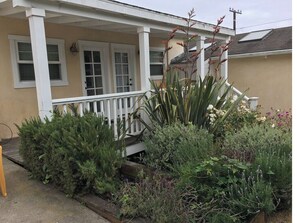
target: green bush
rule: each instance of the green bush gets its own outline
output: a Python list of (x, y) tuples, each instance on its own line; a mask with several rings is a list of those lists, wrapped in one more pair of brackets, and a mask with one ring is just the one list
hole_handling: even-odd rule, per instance
[(273, 187), (276, 201), (274, 202), (279, 203), (277, 209), (286, 209), (291, 208), (292, 200), (292, 154), (284, 152), (281, 148), (275, 148), (273, 147), (268, 150), (261, 151), (257, 151), (254, 163), (253, 164), (254, 169), (259, 168), (263, 171), (263, 175), (265, 180), (270, 183)]
[(234, 159), (230, 159), (225, 156), (220, 157), (211, 157), (200, 162), (195, 164), (195, 167), (187, 165), (181, 166), (179, 173), (179, 186), (182, 187), (190, 186), (195, 188), (200, 196), (201, 201), (209, 202), (214, 197), (218, 198), (225, 195), (225, 190), (229, 184), (236, 183), (240, 181), (242, 172), (248, 170), (249, 166), (239, 161)]
[[(116, 176), (119, 168), (122, 162), (122, 150), (115, 144), (113, 132), (104, 122), (104, 119), (89, 113), (84, 115), (83, 117), (67, 115), (63, 116), (54, 116), (51, 121), (47, 120), (43, 123), (39, 121), (26, 121), (19, 129), (21, 140), (21, 153), (33, 176), (46, 182), (51, 182), (60, 187), (69, 195), (73, 195), (78, 193), (94, 191), (98, 193), (111, 192), (115, 191), (117, 183)], [(36, 168), (40, 168), (40, 172), (32, 171)], [(34, 163), (30, 163), (32, 159)]]
[(241, 160), (252, 162), (255, 158), (257, 152), (264, 151), (270, 151), (270, 149), (275, 150), (279, 149), (287, 154), (291, 153), (292, 147), (292, 139), (290, 133), (285, 133), (279, 129), (273, 128), (269, 126), (263, 125), (255, 125), (253, 126), (246, 126), (236, 133), (237, 134), (231, 133), (227, 134), (224, 143), (224, 150), (230, 157), (237, 158)]
[(45, 179), (46, 175), (44, 168), (44, 158), (45, 149), (44, 145), (47, 139), (42, 136), (42, 130), (43, 124), (40, 119), (36, 118), (36, 119), (27, 120), (23, 123), (21, 128), (18, 126), (19, 131), (19, 135), (21, 139), (21, 142), (19, 151), (24, 160), (25, 165), (31, 172), (32, 176), (37, 179), (41, 180)]
[(180, 165), (186, 162), (198, 162), (208, 156), (212, 153), (213, 143), (212, 144), (213, 139), (211, 134), (210, 134), (205, 130), (199, 129), (193, 125), (186, 125), (180, 123), (176, 123), (162, 128), (158, 126), (155, 131), (151, 134), (149, 134), (145, 139), (146, 155), (143, 161), (151, 167), (161, 170), (172, 170), (172, 168)]
[(258, 169), (255, 175), (251, 173), (247, 176), (243, 173), (242, 178), (239, 182), (230, 184), (227, 189), (226, 198), (226, 203), (235, 215), (236, 214), (241, 221), (246, 221), (261, 211), (267, 214), (271, 213), (276, 209), (276, 205), (274, 204), (273, 195), (273, 190), (270, 184), (264, 181), (264, 179), (262, 175), (262, 171)]
[[(243, 101), (242, 101), (237, 108), (237, 109), (232, 110), (232, 111), (229, 116), (225, 119), (224, 124), (219, 127), (214, 134), (217, 142), (223, 141), (226, 134), (233, 134), (239, 131), (245, 126), (251, 126), (264, 123), (266, 119), (263, 115), (263, 118), (258, 110), (253, 111), (248, 107), (247, 102)], [(212, 113), (216, 116), (223, 112), (220, 110), (216, 110), (214, 107), (210, 112), (209, 117)]]
[(157, 223), (173, 223), (188, 222), (186, 213), (183, 205), (181, 192), (176, 190), (173, 179), (172, 181), (163, 176), (156, 173), (152, 178), (146, 177), (142, 179), (136, 183), (127, 183), (122, 187), (120, 192), (118, 193), (118, 197), (121, 208), (121, 215), (127, 217), (133, 218), (138, 217), (143, 217)]
[(224, 214), (225, 209), (221, 208), (215, 207), (215, 201), (206, 202), (202, 203), (199, 199), (196, 191), (192, 188), (176, 188), (176, 181), (158, 173), (153, 176), (141, 178), (139, 182), (133, 183), (126, 183), (118, 193), (118, 197), (117, 198), (121, 208), (121, 216), (130, 218), (143, 217), (150, 220), (148, 222), (165, 223), (178, 223), (205, 222), (220, 223), (219, 219), (230, 220), (223, 223), (234, 222), (232, 217), (229, 217)]
[(225, 141), (224, 148), (225, 153), (234, 158), (238, 158), (245, 161), (251, 162), (253, 171), (259, 168), (263, 171), (263, 175), (266, 182), (271, 184), (277, 199), (276, 202), (280, 202), (279, 208), (286, 208), (291, 205), (292, 177), (292, 136), (290, 131), (283, 131), (283, 129), (275, 128), (265, 125), (259, 125), (251, 127), (245, 127), (236, 134), (228, 134)]

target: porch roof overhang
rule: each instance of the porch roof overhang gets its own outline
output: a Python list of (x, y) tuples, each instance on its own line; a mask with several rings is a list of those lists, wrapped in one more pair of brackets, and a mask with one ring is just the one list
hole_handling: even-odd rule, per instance
[[(133, 34), (137, 34), (137, 27), (150, 27), (150, 36), (167, 39), (168, 33), (178, 26), (182, 27), (185, 26), (184, 18), (173, 15), (159, 12), (111, 0), (0, 0), (0, 16), (9, 16), (9, 17), (25, 19), (26, 18), (25, 11), (30, 8), (37, 8), (44, 9), (46, 13), (45, 22), (67, 25), (100, 30)], [(196, 24), (192, 28), (192, 33), (211, 38), (214, 25), (207, 23), (196, 21)], [(232, 29), (221, 27), (220, 31), (215, 37), (219, 39), (225, 39), (235, 34)], [(184, 33), (176, 33), (177, 38), (182, 37)]]

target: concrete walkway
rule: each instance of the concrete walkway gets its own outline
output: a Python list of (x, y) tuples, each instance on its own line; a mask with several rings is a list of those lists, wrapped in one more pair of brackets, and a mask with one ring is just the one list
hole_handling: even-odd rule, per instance
[(28, 177), (28, 171), (3, 157), (4, 169), (8, 196), (4, 199), (0, 194), (0, 222), (3, 223), (107, 223), (109, 222), (75, 200), (67, 197), (61, 192), (49, 185), (44, 185), (40, 182), (35, 180), (30, 180)]

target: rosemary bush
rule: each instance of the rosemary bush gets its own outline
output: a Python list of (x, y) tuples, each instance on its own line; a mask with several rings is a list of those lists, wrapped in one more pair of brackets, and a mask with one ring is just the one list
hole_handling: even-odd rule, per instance
[(52, 183), (63, 189), (66, 194), (73, 195), (79, 193), (94, 192), (99, 193), (114, 192), (117, 186), (118, 181), (117, 174), (123, 160), (121, 147), (115, 143), (113, 132), (104, 122), (103, 118), (87, 113), (83, 117), (67, 115), (63, 116), (55, 115), (51, 121), (47, 120), (43, 123), (39, 120), (26, 121), (22, 126), (18, 127), (21, 140), (21, 146), (20, 150), (26, 165), (32, 172), (33, 177), (43, 180), (44, 183)]

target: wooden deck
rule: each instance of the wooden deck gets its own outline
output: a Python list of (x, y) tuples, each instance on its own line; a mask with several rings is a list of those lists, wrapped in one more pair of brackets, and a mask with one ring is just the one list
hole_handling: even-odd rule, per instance
[(6, 140), (2, 141), (2, 145), (3, 151), (2, 150), (3, 156), (12, 161), (22, 166), (24, 166), (24, 162), (22, 158), (19, 153), (20, 138), (13, 138), (10, 140)]

